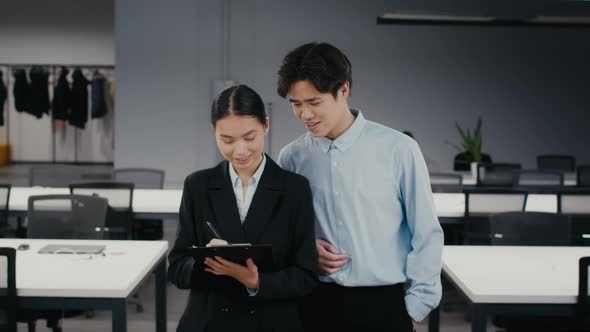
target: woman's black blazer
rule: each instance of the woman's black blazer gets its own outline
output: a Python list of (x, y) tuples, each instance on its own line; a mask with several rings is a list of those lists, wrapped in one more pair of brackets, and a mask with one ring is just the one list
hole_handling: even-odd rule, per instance
[[(186, 177), (179, 215), (179, 227), (175, 243), (169, 255), (168, 277), (178, 288), (191, 290), (187, 306), (180, 320), (177, 331), (183, 332), (209, 331), (301, 331), (298, 308), (301, 300), (317, 283), (317, 258), (314, 229), (314, 216), (311, 192), (307, 178), (282, 169), (267, 155), (266, 164), (243, 225), (240, 220), (235, 196), (229, 174), (229, 162), (225, 161), (212, 168), (196, 172)], [(195, 267), (195, 261), (188, 250), (192, 245), (205, 246), (214, 236), (204, 221), (211, 221), (224, 238), (231, 243), (272, 244), (274, 269), (267, 271), (259, 271), (260, 282), (257, 294), (251, 297), (245, 287), (230, 277), (213, 275)]]

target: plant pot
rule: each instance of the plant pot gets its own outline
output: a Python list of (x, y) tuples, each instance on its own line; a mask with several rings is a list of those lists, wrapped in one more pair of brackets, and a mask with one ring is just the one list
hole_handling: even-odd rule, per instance
[(471, 162), (470, 165), (470, 170), (472, 178), (472, 179), (476, 181), (477, 184), (478, 180), (478, 163), (476, 162)]

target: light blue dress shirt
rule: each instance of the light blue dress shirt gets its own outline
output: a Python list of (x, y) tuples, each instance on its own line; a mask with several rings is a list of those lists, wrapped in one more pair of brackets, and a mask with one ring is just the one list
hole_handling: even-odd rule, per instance
[(261, 177), (265, 167), (266, 162), (266, 158), (264, 154), (263, 155), (262, 161), (258, 168), (253, 175), (248, 185), (245, 196), (242, 187), (242, 181), (230, 163), (230, 176), (233, 188), (237, 203), (237, 205), (241, 222), (243, 224), (247, 215), (249, 208)]
[(346, 286), (374, 286), (410, 282), (405, 298), (406, 307), (410, 316), (417, 321), (424, 319), (429, 312), (439, 304), (442, 293), (440, 277), (442, 251), (444, 236), (435, 211), (427, 167), (417, 143), (407, 135), (382, 125), (365, 120), (360, 111), (350, 110), (356, 117), (352, 125), (341, 135), (333, 141), (324, 137), (315, 138), (307, 132), (281, 150), (278, 160), (281, 167), (307, 177), (312, 188), (316, 222), (316, 238), (326, 240), (350, 257), (350, 261), (337, 272), (328, 276), (320, 276), (321, 281), (333, 282)]

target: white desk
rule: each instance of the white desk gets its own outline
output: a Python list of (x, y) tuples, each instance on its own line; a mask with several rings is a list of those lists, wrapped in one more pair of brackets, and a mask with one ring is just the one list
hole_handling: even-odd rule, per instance
[[(464, 217), (465, 211), (465, 193), (433, 193), (433, 197), (438, 216), (442, 218), (460, 218)], [(525, 207), (525, 211), (548, 212), (557, 213), (557, 194), (529, 194), (527, 197), (527, 201)]]
[[(178, 213), (182, 194), (182, 190), (176, 190), (164, 189), (160, 190), (150, 189), (134, 189), (132, 206), (135, 218), (148, 218), (159, 219), (171, 217), (175, 217)], [(70, 194), (69, 188), (28, 187), (12, 187), (10, 192), (9, 209), (10, 213), (16, 215), (21, 215), (26, 214), (29, 196), (36, 195)]]
[[(165, 189), (161, 190), (134, 189), (133, 204), (133, 211), (136, 218), (150, 218), (157, 219), (177, 217), (182, 194), (182, 190)], [(65, 194), (69, 194), (69, 188), (18, 187), (12, 187), (10, 195), (9, 208), (9, 212), (14, 215), (25, 215), (27, 210), (28, 197), (32, 195)], [(463, 218), (465, 210), (465, 195), (462, 193), (437, 193), (433, 194), (435, 206), (439, 217), (444, 218)], [(557, 195), (539, 194), (529, 194), (525, 210), (528, 211), (551, 212), (557, 212)]]
[[(30, 245), (30, 249), (23, 251), (17, 251), (16, 264), (16, 282), (19, 307), (34, 309), (105, 309), (112, 310), (112, 331), (126, 332), (126, 300), (150, 273), (155, 272), (156, 276), (156, 331), (162, 332), (166, 330), (166, 255), (168, 247), (167, 241), (117, 241), (95, 240), (52, 240), (30, 239), (0, 239), (0, 247), (11, 247), (16, 248), (21, 244), (26, 243)], [(105, 255), (45, 254), (39, 254), (38, 250), (48, 244), (102, 244), (106, 246)]]
[[(536, 314), (567, 315), (574, 314), (578, 291), (578, 264), (579, 258), (590, 255), (590, 247), (530, 247), (520, 246), (516, 247), (506, 246), (445, 246), (443, 252), (443, 272), (449, 279), (465, 296), (472, 305), (472, 332), (485, 331), (487, 316), (494, 314)], [(438, 331), (438, 326), (431, 326), (431, 331)]]
[[(459, 172), (461, 173), (456, 173), (463, 176), (463, 185), (470, 186), (475, 186), (477, 183), (476, 179), (468, 172)], [(564, 186), (576, 186), (577, 181), (575, 173), (568, 173), (564, 174)]]

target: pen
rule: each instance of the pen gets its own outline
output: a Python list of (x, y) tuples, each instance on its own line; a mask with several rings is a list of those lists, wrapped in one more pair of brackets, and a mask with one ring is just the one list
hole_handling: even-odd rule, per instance
[(221, 240), (223, 239), (219, 232), (217, 230), (210, 221), (206, 221), (206, 223), (209, 228), (212, 232), (216, 238)]

